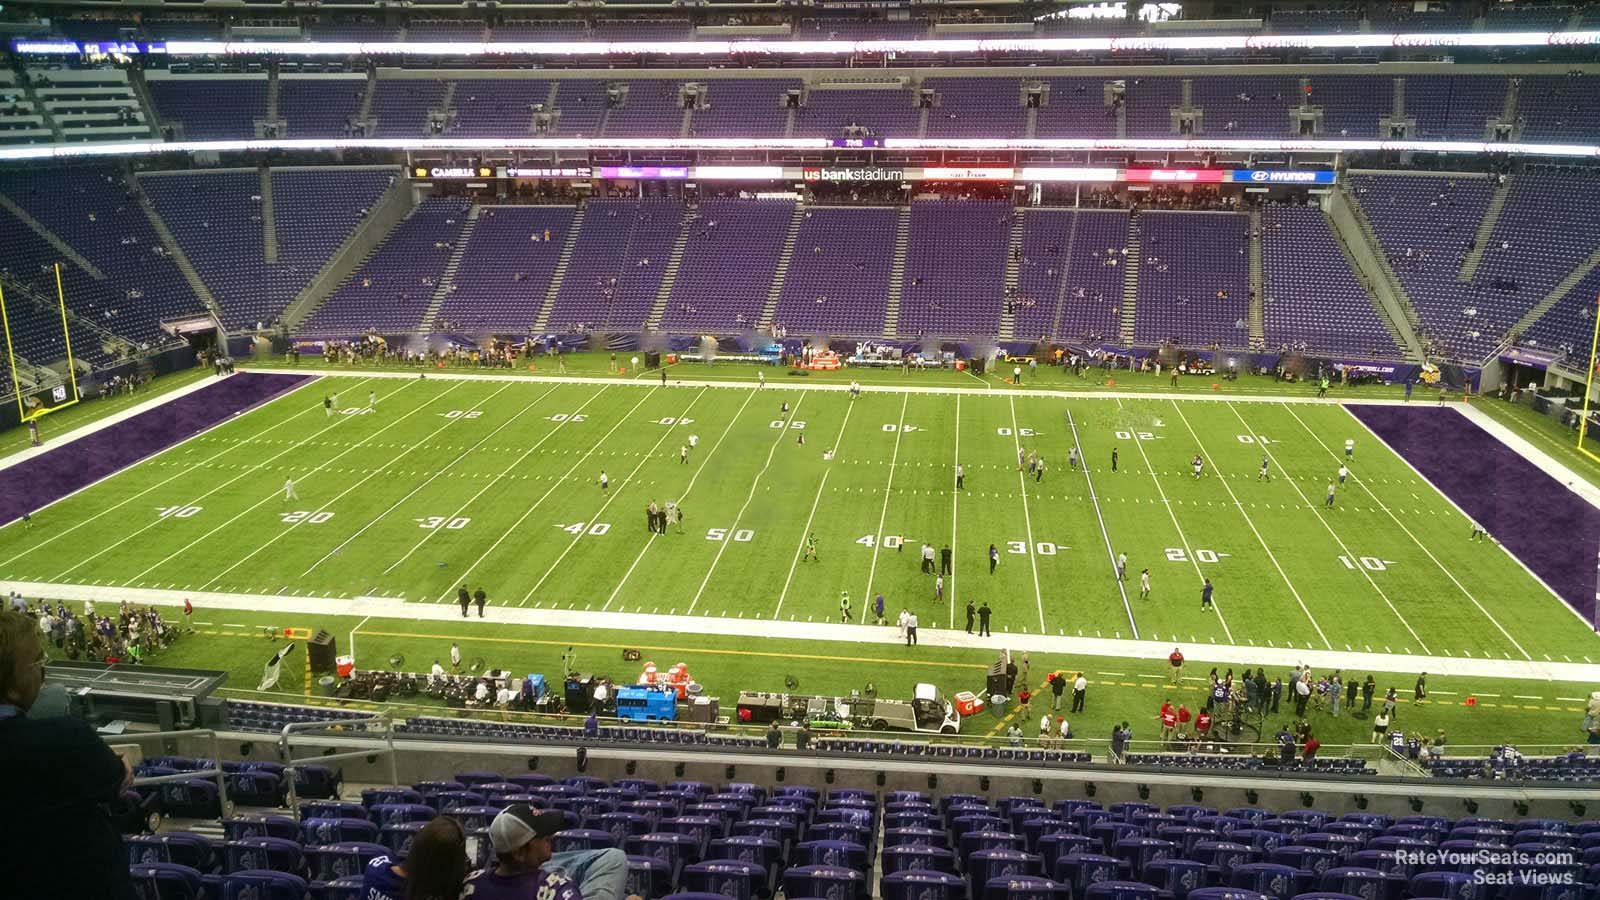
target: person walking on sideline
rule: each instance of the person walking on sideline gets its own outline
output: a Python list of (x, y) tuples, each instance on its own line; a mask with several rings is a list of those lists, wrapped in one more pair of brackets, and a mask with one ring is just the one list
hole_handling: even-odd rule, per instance
[(918, 627), (918, 616), (913, 612), (908, 614), (906, 622), (906, 646), (912, 646), (918, 643), (917, 631)]
[(976, 608), (973, 602), (969, 599), (965, 609), (966, 617), (966, 633), (970, 635), (973, 631), (976, 613)]
[(980, 636), (991, 636), (990, 625), (990, 621), (992, 613), (991, 609), (986, 601), (978, 608), (979, 624), (980, 628), (979, 633)]
[(467, 619), (471, 599), (467, 586), (463, 585), (458, 590), (458, 603), (460, 607), (462, 617)]
[(484, 609), (486, 602), (486, 593), (481, 586), (472, 594), (479, 619), (484, 618)]

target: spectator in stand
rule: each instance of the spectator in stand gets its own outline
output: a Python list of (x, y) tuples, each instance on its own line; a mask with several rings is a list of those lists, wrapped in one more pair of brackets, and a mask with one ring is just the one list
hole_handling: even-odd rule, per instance
[(462, 896), (470, 896), (476, 900), (526, 900), (537, 897), (541, 900), (623, 900), (627, 874), (627, 860), (622, 850), (614, 848), (553, 853), (553, 835), (566, 828), (565, 818), (559, 810), (536, 811), (524, 804), (514, 804), (497, 815), (490, 826), (490, 838), (498, 860), (497, 867), (478, 872), (469, 878)]
[(1305, 762), (1309, 762), (1313, 761), (1320, 747), (1320, 743), (1314, 735), (1308, 733), (1302, 747), (1302, 758)]
[(6, 896), (21, 898), (50, 897), (91, 897), (106, 900), (132, 900), (136, 895), (128, 871), (126, 851), (106, 807), (119, 801), (132, 782), (131, 770), (82, 719), (70, 717), (34, 719), (26, 715), (38, 699), (44, 681), (46, 661), (37, 625), (28, 616), (10, 610), (0, 613), (0, 770), (8, 774), (0, 782), (0, 845), (5, 848)]
[(402, 862), (397, 863), (387, 855), (376, 857), (368, 864), (363, 876), (363, 900), (456, 900), (461, 894), (463, 884), (469, 871), (465, 835), (458, 820), (440, 815), (428, 822), (413, 838), (408, 854)]

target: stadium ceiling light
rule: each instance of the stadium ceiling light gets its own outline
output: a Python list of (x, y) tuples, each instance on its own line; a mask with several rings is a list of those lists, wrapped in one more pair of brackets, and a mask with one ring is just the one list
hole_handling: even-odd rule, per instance
[[(1028, 53), (1093, 53), (1299, 49), (1340, 49), (1493, 48), (1587, 46), (1600, 44), (1600, 30), (1541, 32), (1488, 32), (1210, 35), (1161, 35), (1090, 38), (1050, 38), (1046, 37), (957, 39), (817, 40), (762, 39), (671, 41), (458, 42), (442, 41), (403, 42), (297, 41), (206, 41), (180, 40), (143, 44), (144, 51), (182, 57), (242, 55), (334, 56), (397, 55), (448, 57), (477, 56), (544, 56), (549, 57), (654, 55), (696, 57), (735, 55), (836, 56), (907, 54), (936, 55)], [(15, 41), (18, 54), (72, 53), (79, 45), (67, 40)]]
[[(816, 151), (838, 149), (832, 140), (814, 138), (427, 138), (261, 139), (226, 141), (141, 141), (0, 147), (0, 162), (152, 155), (169, 153), (366, 150), (479, 152), (536, 151)], [(1600, 145), (1439, 141), (1183, 139), (888, 139), (883, 140), (882, 150), (1107, 151), (1282, 153), (1418, 152), (1549, 157), (1600, 157)], [(779, 166), (750, 166), (745, 168), (751, 180), (769, 179)]]

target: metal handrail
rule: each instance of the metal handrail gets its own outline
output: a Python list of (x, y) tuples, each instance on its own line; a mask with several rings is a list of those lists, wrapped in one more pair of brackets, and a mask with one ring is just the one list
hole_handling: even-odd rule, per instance
[[(387, 756), (389, 766), (389, 784), (399, 784), (398, 769), (395, 751), (393, 721), (385, 714), (380, 714), (318, 722), (299, 722), (286, 724), (282, 729), (278, 740), (279, 754), (284, 768), (288, 789), (288, 806), (294, 817), (299, 818), (299, 798), (295, 783), (299, 767), (303, 764), (322, 764), (327, 762), (381, 755)], [(322, 732), (334, 727), (342, 727), (352, 725), (381, 725), (383, 746), (375, 749), (349, 751), (299, 759), (293, 758), (290, 746), (291, 734), (315, 731)]]
[(224, 818), (231, 814), (231, 804), (228, 798), (225, 773), (222, 767), (222, 758), (219, 733), (213, 729), (188, 729), (176, 731), (156, 732), (137, 732), (118, 735), (118, 742), (191, 737), (208, 737), (211, 741), (211, 755), (200, 759), (209, 759), (212, 765), (209, 773), (199, 770), (167, 776), (136, 777), (132, 782), (133, 786), (156, 785), (207, 777), (214, 777), (218, 786), (220, 809)]

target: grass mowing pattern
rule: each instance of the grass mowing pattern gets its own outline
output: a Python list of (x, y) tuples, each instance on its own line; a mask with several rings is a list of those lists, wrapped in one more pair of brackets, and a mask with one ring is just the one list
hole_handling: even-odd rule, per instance
[[(924, 627), (947, 627), (969, 597), (992, 605), (995, 632), (1141, 637), (1166, 641), (1585, 661), (1600, 649), (1597, 638), (1499, 547), (1468, 543), (1463, 517), (1339, 407), (1250, 402), (982, 397), (935, 394), (806, 392), (774, 384), (764, 388), (371, 379), (335, 376), (197, 438), (38, 514), (34, 528), (0, 531), (0, 566), (14, 579), (340, 597), (375, 595), (448, 603), (460, 583), (486, 587), (494, 604), (817, 621), (838, 620), (840, 592), (849, 592), (853, 620), (864, 621), (873, 594), (917, 611)], [(953, 546), (956, 566), (941, 601), (919, 566), (919, 543)], [(637, 529), (647, 503), (678, 499), (686, 513), (682, 534), (652, 536)], [(1348, 437), (1358, 441), (1352, 476), (1330, 511), (1321, 502)], [(1042, 479), (1017, 470), (1018, 445), (1048, 460)], [(1125, 604), (1107, 555), (1129, 554), (1129, 601)], [(1200, 577), (1216, 582), (1216, 612), (1199, 610)], [(820, 561), (799, 561), (806, 532), (818, 534)], [(1089, 475), (1067, 465), (1074, 426)], [(1151, 569), (1152, 597), (1138, 600), (1137, 572)], [(1207, 459), (1205, 478), (1191, 478), (1188, 461), (1197, 451)], [(1270, 455), (1272, 482), (1256, 481), (1261, 455)], [(953, 491), (958, 444), (967, 488)], [(336, 415), (323, 414), (323, 392), (339, 393)], [(685, 464), (678, 453), (692, 432), (700, 441)], [(283, 481), (292, 477), (300, 500), (283, 500)], [(991, 542), (1002, 556), (992, 575), (986, 561)]]

